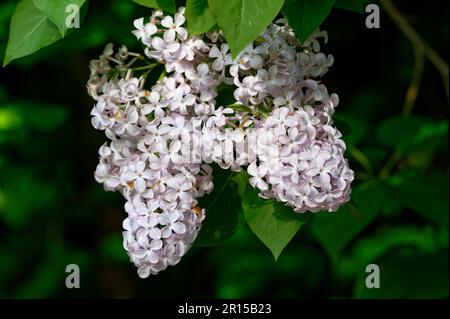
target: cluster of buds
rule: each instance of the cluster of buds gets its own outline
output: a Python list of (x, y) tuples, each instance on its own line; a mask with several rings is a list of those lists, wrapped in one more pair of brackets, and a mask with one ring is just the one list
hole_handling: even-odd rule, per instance
[[(143, 18), (135, 20), (133, 33), (145, 46), (144, 54), (131, 52), (123, 45), (115, 53), (110, 43), (99, 58), (90, 62), (91, 75), (87, 85), (89, 93), (96, 102), (91, 112), (93, 128), (103, 130), (110, 142), (99, 149), (100, 161), (95, 172), (95, 179), (109, 191), (120, 191), (126, 200), (125, 209), (128, 215), (123, 224), (123, 242), (132, 262), (137, 266), (139, 276), (144, 278), (177, 264), (195, 240), (206, 212), (198, 206), (197, 199), (213, 190), (211, 163), (217, 163), (221, 168), (236, 171), (247, 169), (251, 185), (259, 189), (263, 198), (274, 198), (291, 206), (295, 212), (327, 210), (334, 211), (349, 199), (353, 174), (344, 158), (345, 146), (340, 133), (333, 125), (332, 116), (338, 103), (337, 94), (329, 94), (325, 86), (318, 80), (333, 63), (333, 57), (320, 52), (319, 38), (327, 39), (326, 32), (316, 31), (302, 45), (284, 19), (280, 19), (272, 24), (252, 43), (233, 58), (220, 30), (196, 36), (190, 36), (185, 28), (184, 7), (172, 17), (157, 11), (147, 20)], [(156, 83), (149, 87), (149, 77), (161, 64), (165, 68)], [(231, 88), (234, 102), (223, 106), (217, 101)]]

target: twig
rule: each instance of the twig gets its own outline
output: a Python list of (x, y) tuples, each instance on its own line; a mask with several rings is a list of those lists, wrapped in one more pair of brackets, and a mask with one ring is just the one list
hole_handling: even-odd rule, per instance
[(447, 98), (447, 102), (449, 98), (449, 67), (447, 63), (436, 53), (413, 28), (408, 21), (400, 11), (392, 4), (391, 0), (379, 0), (380, 3), (390, 17), (400, 30), (409, 40), (424, 56), (428, 58), (438, 71), (441, 74), (445, 89)]
[[(408, 21), (400, 11), (392, 4), (391, 0), (379, 0), (387, 13), (397, 26), (413, 45), (414, 51), (414, 67), (412, 77), (406, 93), (402, 113), (403, 117), (408, 117), (411, 113), (417, 99), (423, 74), (425, 56), (426, 56), (439, 72), (442, 77), (446, 93), (447, 102), (449, 98), (448, 86), (449, 84), (449, 72), (448, 65), (423, 39), (412, 27)], [(386, 179), (402, 157), (402, 151), (396, 150), (391, 155), (382, 169), (379, 174), (380, 179)]]
[(416, 102), (423, 74), (424, 64), (425, 59), (423, 53), (416, 47), (414, 47), (414, 67), (412, 76), (411, 81), (406, 94), (402, 112), (403, 116), (409, 116)]
[(154, 63), (152, 64), (139, 67), (132, 68), (131, 70), (135, 71), (139, 71), (146, 70), (150, 69), (150, 70), (154, 68), (160, 64), (158, 63)]
[(355, 160), (359, 162), (362, 167), (367, 171), (365, 172), (372, 176), (374, 172), (374, 170), (369, 160), (360, 150), (355, 147), (350, 145), (348, 149), (349, 153), (352, 155)]
[(389, 175), (391, 171), (396, 165), (401, 158), (402, 154), (400, 151), (396, 150), (389, 158), (384, 166), (381, 170), (379, 174), (379, 179), (383, 180), (390, 176)]

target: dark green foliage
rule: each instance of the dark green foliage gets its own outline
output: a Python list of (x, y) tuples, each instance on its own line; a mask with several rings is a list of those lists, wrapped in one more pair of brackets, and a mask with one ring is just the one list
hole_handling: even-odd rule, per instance
[[(91, 177), (97, 163), (97, 149), (106, 139), (91, 127), (89, 113), (93, 103), (85, 92), (85, 83), (89, 75), (88, 60), (97, 57), (108, 42), (124, 43), (134, 50), (141, 49), (131, 32), (133, 19), (150, 15), (151, 10), (138, 4), (173, 12), (183, 1), (151, 0), (89, 1), (79, 1), (88, 12), (79, 30), (66, 31), (50, 11), (37, 11), (34, 0), (12, 1), (0, 2), (0, 56), (7, 67), (0, 70), (0, 297), (10, 298), (55, 297), (219, 297), (227, 298), (260, 297), (297, 298), (301, 297), (414, 298), (448, 297), (448, 103), (439, 75), (427, 61), (418, 99), (410, 117), (402, 116), (402, 106), (414, 62), (410, 43), (385, 16), (380, 31), (363, 28), (365, 16), (351, 11), (362, 12), (366, 1), (316, 1), (298, 0), (272, 1), (263, 13), (253, 0), (227, 0), (228, 6), (219, 6), (225, 1), (187, 0), (187, 26), (194, 34), (229, 24), (225, 34), (234, 54), (256, 37), (273, 18), (285, 15), (302, 41), (319, 25), (328, 30), (330, 41), (322, 50), (334, 54), (336, 63), (323, 79), (330, 91), (339, 94), (340, 104), (336, 110), (335, 124), (343, 133), (350, 165), (356, 174), (351, 201), (336, 212), (299, 215), (279, 203), (260, 199), (249, 185), (246, 174), (214, 168), (215, 191), (200, 200), (199, 206), (206, 209), (206, 220), (194, 247), (179, 265), (147, 280), (139, 279), (122, 246), (121, 224), (125, 214), (121, 194), (105, 192)], [(441, 56), (448, 56), (448, 9), (445, 3), (438, 11), (426, 3), (413, 5), (398, 2), (399, 9), (414, 20), (414, 25)], [(66, 264), (77, 263), (81, 269), (81, 289), (67, 290), (64, 284)], [(372, 262), (380, 266), (382, 288), (367, 290), (365, 267)], [(43, 21), (32, 41), (21, 42), (17, 40), (30, 25), (39, 19)], [(9, 26), (15, 9), (18, 17), (28, 10), (37, 13), (30, 21), (20, 18), (21, 24)], [(218, 104), (232, 105), (232, 91), (224, 89), (219, 91)], [(250, 28), (248, 19), (236, 20), (236, 11), (255, 19)], [(233, 104), (237, 111), (247, 111)]]
[(243, 218), (241, 202), (238, 192), (238, 185), (233, 179), (234, 173), (229, 170), (225, 170), (215, 165), (213, 179), (215, 187), (211, 194), (209, 194), (199, 200), (199, 206), (205, 208), (208, 216), (205, 220), (204, 225), (195, 243), (196, 246), (207, 246), (216, 245), (230, 238), (243, 224)]

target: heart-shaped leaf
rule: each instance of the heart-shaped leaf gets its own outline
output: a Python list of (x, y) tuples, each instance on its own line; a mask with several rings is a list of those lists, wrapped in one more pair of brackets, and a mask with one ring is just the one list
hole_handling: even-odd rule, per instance
[(223, 31), (233, 57), (237, 56), (239, 52), (260, 35), (264, 30), (273, 20), (276, 17), (283, 5), (284, 0), (208, 0), (209, 5), (219, 26)]
[(207, 0), (187, 0), (185, 13), (188, 24), (187, 28), (190, 34), (199, 34), (207, 32), (217, 23), (209, 7)]
[(87, 0), (33, 0), (36, 7), (52, 22), (57, 26), (63, 38), (68, 30), (68, 26), (71, 21), (70, 17), (73, 14), (80, 14), (79, 10)]
[(199, 206), (206, 209), (206, 216), (201, 230), (196, 240), (195, 245), (200, 246), (209, 246), (216, 245), (230, 238), (243, 224), (244, 219), (242, 212), (241, 199), (238, 190), (238, 185), (233, 178), (234, 174), (232, 171), (222, 169), (214, 164), (214, 182), (215, 186), (213, 191), (209, 194), (199, 199)]
[(3, 64), (4, 67), (13, 60), (30, 54), (38, 50), (55, 42), (61, 38), (61, 34), (56, 25), (49, 20), (46, 15), (42, 12), (34, 5), (33, 0), (21, 0), (18, 4), (11, 20), (9, 37)]
[(268, 200), (260, 197), (257, 190), (247, 183), (243, 204), (244, 213), (247, 223), (255, 235), (270, 249), (276, 261), (283, 250), (301, 227), (305, 223), (307, 215), (303, 214), (296, 214), (290, 207), (286, 206), (281, 203), (274, 200)]
[(295, 31), (298, 38), (303, 43), (313, 31), (320, 26), (320, 25), (330, 13), (335, 3), (335, 0), (287, 0), (282, 10), (284, 17), (288, 20), (289, 24)]

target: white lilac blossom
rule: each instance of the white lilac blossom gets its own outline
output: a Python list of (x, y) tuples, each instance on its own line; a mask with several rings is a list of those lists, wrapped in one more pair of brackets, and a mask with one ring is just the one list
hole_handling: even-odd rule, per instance
[(175, 114), (164, 118), (164, 123), (156, 118), (150, 126), (149, 132), (144, 133), (138, 143), (125, 139), (114, 139), (109, 146), (105, 144), (99, 149), (100, 161), (94, 174), (97, 181), (104, 184), (105, 190), (119, 190), (127, 200), (125, 211), (129, 214), (123, 224), (124, 247), (137, 267), (139, 276), (146, 277), (151, 274), (155, 274), (171, 265), (175, 265), (187, 251), (197, 235), (204, 217), (204, 210), (197, 206), (197, 198), (212, 191), (212, 168), (206, 164), (193, 164), (185, 159), (181, 145), (182, 138), (191, 139), (193, 125), (189, 122), (183, 123), (184, 119), (181, 115)]
[(256, 135), (255, 151), (257, 155), (255, 159), (248, 167), (248, 172), (251, 176), (250, 183), (261, 191), (261, 196), (265, 198), (274, 198), (291, 206), (298, 212), (326, 210), (333, 211), (348, 200), (350, 193), (350, 184), (353, 179), (353, 174), (343, 156), (345, 145), (340, 138), (340, 132), (328, 125), (322, 123), (320, 117), (325, 115), (309, 106), (304, 106), (293, 112), (286, 107), (281, 107), (277, 109), (251, 133)]
[[(138, 268), (138, 275), (143, 278), (177, 264), (195, 240), (206, 212), (198, 206), (197, 199), (209, 193), (213, 188), (211, 163), (217, 163), (221, 168), (236, 171), (246, 169), (250, 175), (249, 183), (260, 190), (260, 197), (276, 199), (292, 207), (295, 212), (335, 211), (338, 207), (349, 200), (353, 173), (344, 157), (345, 146), (340, 133), (333, 125), (332, 116), (339, 101), (336, 94), (330, 94), (320, 79), (333, 64), (333, 57), (320, 52), (320, 38), (327, 42), (327, 32), (316, 30), (303, 44), (298, 41), (294, 32), (282, 18), (271, 25), (253, 42), (233, 59), (221, 30), (195, 36), (189, 35), (185, 27), (184, 7), (173, 16), (164, 16), (161, 11), (154, 12), (151, 17), (135, 19), (132, 34), (145, 46), (144, 54), (131, 52), (123, 45), (115, 53), (112, 44), (108, 44), (100, 57), (90, 63), (91, 76), (87, 84), (88, 92), (96, 102), (91, 112), (93, 128), (104, 130), (110, 142), (99, 148), (100, 160), (94, 175), (107, 191), (120, 191), (126, 200), (125, 210), (128, 215), (123, 223), (123, 244), (131, 260)], [(219, 104), (220, 87), (231, 87), (235, 101), (229, 105)], [(148, 75), (159, 64), (164, 64), (164, 72), (152, 87), (147, 82)]]

